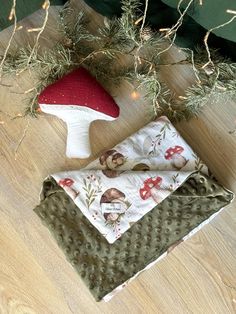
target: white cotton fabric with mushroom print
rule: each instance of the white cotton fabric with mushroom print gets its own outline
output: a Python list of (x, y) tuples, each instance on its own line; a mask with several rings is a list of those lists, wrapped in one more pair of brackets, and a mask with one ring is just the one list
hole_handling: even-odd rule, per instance
[(170, 122), (166, 117), (161, 117), (155, 121), (152, 122), (110, 150), (103, 153), (100, 158), (89, 164), (86, 168), (76, 171), (70, 171), (58, 173), (52, 176), (71, 198), (87, 218), (99, 231), (107, 240), (109, 243), (113, 243), (136, 222), (177, 189), (191, 174), (197, 170), (208, 173), (208, 169), (201, 161), (179, 134)]

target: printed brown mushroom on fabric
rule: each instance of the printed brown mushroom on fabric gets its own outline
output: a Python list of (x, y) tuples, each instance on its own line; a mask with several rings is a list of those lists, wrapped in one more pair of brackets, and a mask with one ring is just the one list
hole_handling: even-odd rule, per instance
[(105, 167), (105, 169), (109, 169), (112, 170), (117, 168), (125, 163), (125, 157), (124, 155), (120, 153), (115, 150), (108, 150), (100, 156), (99, 160), (101, 165)]
[(136, 164), (132, 169), (132, 171), (149, 171), (150, 169), (150, 168), (147, 164), (143, 163), (138, 163), (140, 164)]
[[(126, 202), (125, 201), (125, 194), (119, 190), (115, 188), (111, 188), (107, 190), (103, 193), (103, 194), (100, 201), (100, 204), (102, 208), (103, 214), (104, 217), (107, 222), (114, 222), (118, 220), (121, 214), (122, 214), (126, 211), (128, 207)], [(107, 210), (104, 210), (104, 207), (106, 207), (102, 204), (112, 204), (110, 203), (118, 204), (118, 210), (110, 210), (109, 212), (109, 206)], [(120, 203), (123, 206), (119, 206)]]
[(151, 197), (157, 203), (158, 203), (163, 200), (162, 199), (157, 191), (161, 188), (162, 178), (158, 176), (155, 178), (149, 178), (144, 181), (143, 186), (139, 191), (140, 195), (140, 197), (144, 200), (146, 200)]
[(119, 175), (123, 172), (114, 170), (106, 169), (104, 170), (102, 170), (102, 172), (106, 177), (111, 178), (115, 178), (119, 176)]
[(180, 169), (184, 167), (187, 163), (188, 161), (185, 157), (181, 155), (184, 150), (185, 149), (181, 146), (177, 145), (176, 146), (168, 148), (165, 153), (165, 159), (167, 160), (171, 160), (171, 162), (172, 166), (176, 168), (176, 169)]

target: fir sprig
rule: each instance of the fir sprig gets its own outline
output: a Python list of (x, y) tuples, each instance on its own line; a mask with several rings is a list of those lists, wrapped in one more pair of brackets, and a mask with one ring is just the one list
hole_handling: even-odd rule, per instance
[[(192, 65), (197, 81), (185, 91), (184, 95), (176, 97), (166, 84), (160, 79), (160, 67), (165, 66), (171, 66), (172, 64), (162, 64), (160, 56), (165, 50), (166, 37), (145, 27), (141, 29), (138, 22), (142, 17), (139, 0), (122, 0), (122, 7), (123, 13), (120, 18), (109, 20), (105, 18), (104, 23), (95, 34), (89, 31), (89, 23), (81, 12), (77, 12), (67, 4), (60, 14), (59, 26), (63, 36), (61, 42), (51, 49), (39, 51), (33, 47), (20, 48), (17, 52), (7, 55), (2, 65), (3, 74), (20, 73), (29, 69), (34, 70), (37, 76), (37, 80), (30, 92), (26, 114), (37, 115), (37, 98), (41, 91), (49, 84), (55, 81), (74, 68), (84, 65), (106, 87), (112, 82), (116, 84), (123, 80), (127, 80), (135, 84), (136, 88), (142, 88), (149, 103), (153, 116), (165, 114), (172, 120), (186, 119), (199, 113), (210, 98), (217, 99), (224, 94), (236, 100), (236, 64), (221, 57), (216, 50), (211, 51), (211, 57), (215, 65), (207, 63), (209, 56), (205, 49), (199, 49), (194, 53), (190, 49), (185, 49), (186, 59), (173, 64), (187, 64)], [(129, 62), (119, 64), (120, 59)], [(144, 36), (145, 30), (148, 35)]]

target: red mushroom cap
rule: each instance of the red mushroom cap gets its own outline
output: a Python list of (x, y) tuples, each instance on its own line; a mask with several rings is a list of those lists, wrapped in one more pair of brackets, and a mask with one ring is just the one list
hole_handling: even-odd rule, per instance
[(181, 146), (177, 145), (173, 147), (170, 147), (170, 148), (166, 150), (165, 155), (165, 159), (169, 160), (170, 159), (174, 156), (173, 155), (177, 154), (181, 154), (184, 150), (185, 149)]
[(111, 96), (107, 92), (85, 68), (81, 67), (64, 76), (60, 79), (54, 83), (46, 87), (40, 94), (38, 99), (39, 105), (43, 104), (58, 105), (75, 105), (86, 107), (105, 114), (112, 117), (117, 118), (119, 115), (119, 108)]
[(154, 188), (160, 188), (161, 182), (162, 182), (162, 178), (161, 177), (157, 177), (155, 178), (149, 178), (144, 181), (144, 185), (143, 188), (140, 189), (139, 194), (140, 192), (140, 197), (144, 200), (148, 199), (151, 195), (151, 189)]
[(155, 187), (159, 187), (162, 181), (162, 178), (161, 177), (157, 177), (155, 178), (149, 178), (144, 181), (144, 185), (149, 187), (150, 188)]
[(65, 187), (65, 186), (69, 187), (73, 185), (74, 181), (70, 178), (64, 178), (63, 180), (62, 178), (59, 182), (59, 184), (61, 187)]
[(145, 187), (143, 188), (142, 188), (139, 190), (140, 196), (143, 200), (145, 200), (149, 198), (151, 194), (150, 189), (146, 189)]

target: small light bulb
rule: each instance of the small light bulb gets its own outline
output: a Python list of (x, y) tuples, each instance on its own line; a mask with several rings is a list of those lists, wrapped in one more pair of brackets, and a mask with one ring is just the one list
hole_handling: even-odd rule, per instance
[(131, 97), (134, 101), (135, 100), (140, 98), (140, 94), (135, 90), (131, 93)]

